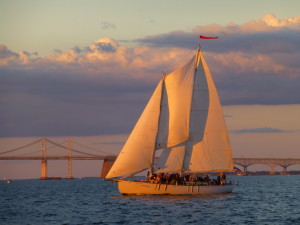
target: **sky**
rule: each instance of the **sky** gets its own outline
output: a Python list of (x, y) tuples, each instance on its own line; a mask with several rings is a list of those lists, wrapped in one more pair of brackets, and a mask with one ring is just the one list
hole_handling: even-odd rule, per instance
[[(61, 1), (13, 0), (8, 1), (0, 0), (0, 139), (1, 151), (8, 150), (34, 137), (72, 137), (82, 140), (89, 137), (100, 140), (105, 143), (105, 138), (115, 138), (115, 143), (125, 141), (151, 95), (163, 72), (169, 73), (193, 55), (198, 44), (200, 43), (218, 89), (230, 135), (232, 149), (234, 157), (288, 157), (299, 158), (300, 112), (300, 16), (299, 12), (300, 2), (296, 0), (281, 1), (255, 0), (202, 1), (190, 0), (185, 1), (173, 0), (160, 1), (116, 0), (109, 1), (91, 0), (65, 0)], [(199, 35), (220, 36), (218, 40), (199, 40)], [(122, 145), (115, 144), (112, 151), (119, 152)], [(6, 174), (9, 169), (1, 169), (0, 177)], [(0, 166), (7, 166), (8, 162), (0, 162)]]

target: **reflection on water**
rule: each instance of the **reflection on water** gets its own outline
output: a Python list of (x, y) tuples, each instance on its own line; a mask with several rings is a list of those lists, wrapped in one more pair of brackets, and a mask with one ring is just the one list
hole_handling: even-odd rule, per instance
[(45, 181), (35, 180), (17, 180), (9, 184), (0, 181), (0, 224), (173, 224), (281, 224), (300, 224), (300, 197), (299, 192), (300, 176), (250, 176), (248, 177), (233, 177), (232, 180), (240, 183), (231, 194), (204, 196), (173, 196), (169, 195), (159, 196), (123, 196), (118, 193), (117, 184), (103, 181), (95, 178), (68, 180), (49, 180)]

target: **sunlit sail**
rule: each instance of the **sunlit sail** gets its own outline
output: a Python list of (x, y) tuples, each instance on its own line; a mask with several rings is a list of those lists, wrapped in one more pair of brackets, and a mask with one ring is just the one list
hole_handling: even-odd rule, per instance
[[(233, 171), (233, 163), (231, 149), (222, 109), (216, 87), (207, 64), (201, 51), (199, 46), (195, 54), (185, 65), (171, 73), (163, 76), (124, 146), (106, 177), (107, 178), (122, 177), (137, 173), (147, 169), (153, 173), (176, 173), (183, 174)], [(139, 189), (138, 186), (143, 182), (132, 182), (123, 180), (119, 182), (119, 188), (121, 192), (122, 186), (127, 186), (125, 193), (131, 193), (135, 192), (127, 189)], [(154, 157), (157, 150), (161, 150), (161, 154), (156, 163)], [(174, 190), (174, 195), (183, 192)], [(140, 194), (148, 191), (143, 189)], [(131, 186), (137, 184), (136, 188)], [(230, 188), (226, 188), (227, 193)]]

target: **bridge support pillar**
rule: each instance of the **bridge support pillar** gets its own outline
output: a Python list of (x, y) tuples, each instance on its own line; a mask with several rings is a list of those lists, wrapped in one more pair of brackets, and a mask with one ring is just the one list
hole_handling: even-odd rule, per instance
[(47, 173), (47, 159), (42, 159), (41, 164), (41, 179), (44, 180), (48, 178)]
[(48, 178), (47, 173), (47, 164), (46, 149), (46, 139), (44, 138), (41, 139), (42, 145), (42, 154), (41, 169), (41, 179), (44, 180)]
[(67, 143), (68, 157), (68, 174), (66, 178), (67, 179), (73, 179), (72, 172), (72, 143), (70, 139), (69, 139)]
[(280, 173), (283, 175), (287, 175), (288, 174), (287, 170), (288, 164), (287, 166), (285, 165), (280, 165), (283, 167), (283, 171)]
[(243, 172), (246, 176), (248, 172), (247, 170), (248, 164), (247, 166), (243, 166)]
[(275, 175), (275, 170), (276, 164), (271, 164), (267, 165), (270, 167), (270, 175)]
[(103, 178), (105, 178), (107, 174), (111, 168), (115, 160), (116, 159), (104, 159), (104, 160), (101, 173), (100, 177)]

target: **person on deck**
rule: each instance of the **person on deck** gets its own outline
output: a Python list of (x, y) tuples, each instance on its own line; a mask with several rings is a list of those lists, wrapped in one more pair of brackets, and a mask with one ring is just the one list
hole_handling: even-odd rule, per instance
[(221, 185), (224, 185), (226, 182), (226, 175), (224, 173), (222, 174)]
[(211, 183), (211, 181), (208, 175), (206, 175), (204, 179), (204, 181), (210, 185)]
[(219, 173), (217, 177), (217, 184), (220, 185), (221, 183), (221, 174)]

